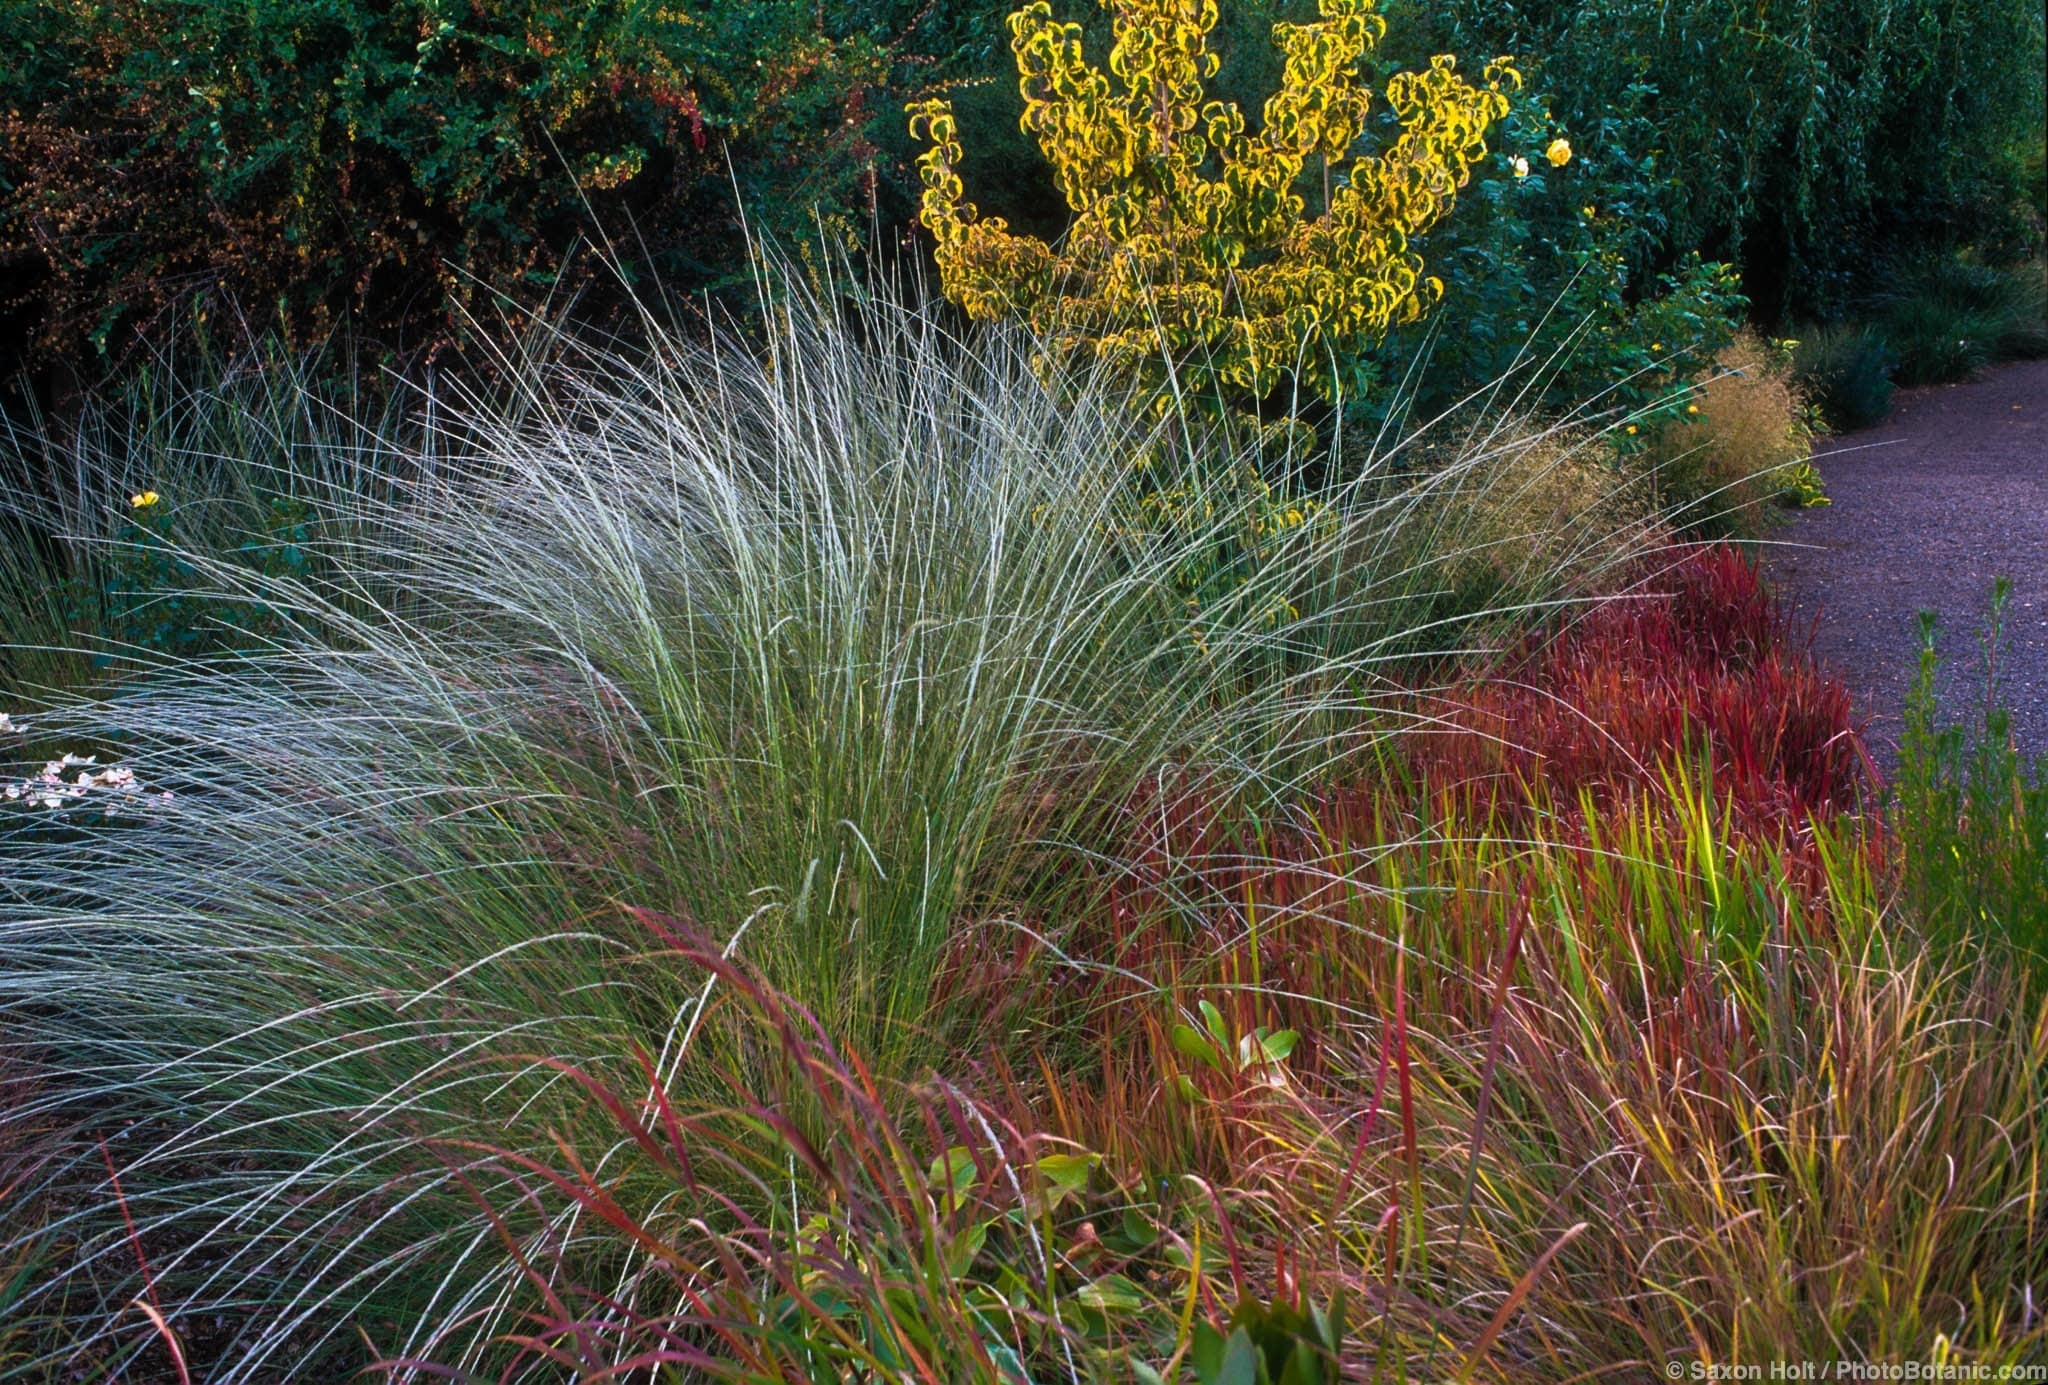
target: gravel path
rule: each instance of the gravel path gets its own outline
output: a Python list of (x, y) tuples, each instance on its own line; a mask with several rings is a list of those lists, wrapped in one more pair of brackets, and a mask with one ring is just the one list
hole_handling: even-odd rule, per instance
[(2003, 367), (1976, 382), (1900, 393), (1894, 413), (1885, 425), (1822, 443), (1815, 455), (1834, 504), (1806, 512), (1776, 534), (1766, 567), (1802, 625), (1815, 625), (1815, 650), (1824, 662), (1846, 677), (1869, 717), (1868, 738), (1881, 765), (1894, 761), (1903, 700), (1917, 666), (1916, 612), (1936, 609), (1945, 667), (1939, 690), (1946, 710), (1960, 718), (1982, 705), (1977, 638), (1996, 576), (2014, 581), (1999, 681), (2022, 750), (2048, 755), (2048, 360)]

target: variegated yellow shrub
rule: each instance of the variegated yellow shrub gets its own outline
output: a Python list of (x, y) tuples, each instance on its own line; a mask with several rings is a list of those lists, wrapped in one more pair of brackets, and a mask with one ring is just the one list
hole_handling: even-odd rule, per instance
[(975, 319), (1021, 318), (1059, 350), (1101, 360), (1163, 388), (1169, 368), (1183, 368), (1240, 395), (1262, 398), (1293, 377), (1328, 400), (1343, 394), (1342, 361), (1389, 326), (1425, 312), (1441, 291), (1412, 247), (1412, 239), (1448, 212), (1521, 78), (1506, 58), (1488, 65), (1481, 86), (1465, 81), (1448, 55), (1388, 82), (1384, 97), (1400, 129), (1380, 150), (1354, 156), (1376, 94), (1360, 80), (1359, 63), (1385, 32), (1372, 0), (1319, 0), (1319, 22), (1273, 26), (1284, 72), (1254, 131), (1236, 104), (1207, 98), (1204, 85), (1219, 65), (1207, 42), (1218, 18), (1216, 0), (1101, 0), (1112, 11), (1114, 39), (1106, 73), (1083, 56), (1080, 26), (1056, 20), (1047, 0), (1032, 0), (1008, 19), (1025, 107), (1021, 125), (1035, 137), (1073, 214), (1069, 233), (1057, 246), (1010, 231), (1003, 218), (979, 216), (957, 171), (963, 153), (950, 104), (933, 99), (911, 106), (913, 135), (930, 142), (921, 159), (923, 223), (934, 237), (945, 292)]

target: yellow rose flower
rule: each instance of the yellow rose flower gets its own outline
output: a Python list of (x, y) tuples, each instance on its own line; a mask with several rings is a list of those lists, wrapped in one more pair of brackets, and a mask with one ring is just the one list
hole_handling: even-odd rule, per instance
[(1562, 138), (1552, 140), (1546, 151), (1545, 157), (1555, 167), (1562, 167), (1572, 159), (1572, 150), (1568, 141)]
[(1525, 178), (1529, 171), (1529, 164), (1525, 157), (1516, 156), (1509, 161), (1516, 179)]

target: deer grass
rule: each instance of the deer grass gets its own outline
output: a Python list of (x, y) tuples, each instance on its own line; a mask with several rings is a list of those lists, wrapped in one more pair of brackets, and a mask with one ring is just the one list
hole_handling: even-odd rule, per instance
[[(63, 1341), (63, 1353), (116, 1368), (158, 1341), (130, 1312), (142, 1264), (199, 1367), (219, 1379), (271, 1379), (440, 1346), (473, 1365), (500, 1358), (531, 1278), (516, 1246), (566, 1243), (578, 1274), (639, 1286), (647, 1247), (589, 1240), (587, 1215), (518, 1201), (516, 1169), (575, 1148), (593, 1173), (657, 1200), (670, 1181), (588, 1093), (651, 1082), (685, 1110), (724, 1109), (786, 1064), (717, 1006), (720, 984), (652, 942), (632, 911), (650, 910), (715, 943), (889, 1083), (911, 1082), (961, 1050), (1023, 1055), (988, 1009), (939, 983), (991, 947), (1063, 931), (1093, 903), (1090, 861), (1137, 802), (1220, 813), (1252, 830), (1298, 818), (1305, 787), (1368, 761), (1417, 714), (1391, 675), (1455, 656), (1544, 591), (1540, 565), (1524, 558), (1511, 606), (1445, 601), (1460, 519), (1443, 495), (1477, 487), (1506, 453), (1552, 443), (1530, 428), (1479, 434), (1425, 482), (1391, 485), (1386, 458), (1320, 470), (1246, 454), (1187, 419), (1137, 417), (1110, 380), (1045, 380), (1029, 340), (952, 337), (939, 314), (874, 298), (845, 309), (789, 292), (765, 341), (664, 336), (629, 356), (554, 337), (500, 366), (510, 386), (409, 443), (394, 429), (299, 443), (275, 460), (317, 517), (312, 561), (279, 569), (170, 532), (165, 541), (208, 603), (264, 612), (258, 635), (134, 661), (108, 687), (22, 716), (37, 755), (118, 756), (139, 792), (9, 805), (0, 834), (0, 1011), (35, 1035), (51, 1085), (33, 1108), (126, 1127), (117, 1165), (56, 1227), (75, 1251), (41, 1289), (41, 1302), (103, 1300)], [(152, 449), (139, 480), (177, 504), (262, 474), (254, 445)], [(86, 487), (105, 511), (132, 481), (109, 462)], [(500, 1223), (479, 1209), (504, 1195), (526, 1210)]]

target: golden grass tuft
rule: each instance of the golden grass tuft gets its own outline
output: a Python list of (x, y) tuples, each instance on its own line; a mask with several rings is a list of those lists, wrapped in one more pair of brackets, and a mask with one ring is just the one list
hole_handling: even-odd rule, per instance
[(1664, 430), (1652, 443), (1648, 455), (1661, 508), (1687, 527), (1714, 533), (1742, 532), (1759, 528), (1763, 504), (1778, 493), (1790, 470), (1809, 459), (1813, 435), (1804, 394), (1794, 379), (1790, 357), (1774, 350), (1753, 331), (1745, 330), (1716, 359), (1716, 370), (1698, 384), (1685, 421)]
[(1436, 488), (1415, 514), (1431, 545), (1445, 554), (1445, 574), (1454, 588), (1509, 592), (1525, 590), (1582, 594), (1614, 585), (1614, 576), (1642, 554), (1663, 547), (1649, 488), (1619, 465), (1594, 431), (1519, 419), (1495, 423), (1483, 464)]

